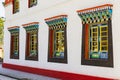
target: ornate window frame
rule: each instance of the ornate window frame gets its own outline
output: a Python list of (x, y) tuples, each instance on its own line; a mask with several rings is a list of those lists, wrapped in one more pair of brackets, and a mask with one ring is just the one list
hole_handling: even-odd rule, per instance
[(22, 25), (26, 31), (26, 48), (25, 59), (27, 60), (31, 60), (38, 61), (38, 32), (39, 26), (39, 22), (30, 22), (32, 23), (24, 24)]
[(37, 5), (37, 0), (28, 0), (28, 7), (30, 8)]
[(112, 37), (112, 6), (114, 5), (109, 4), (105, 4), (103, 5), (91, 8), (80, 10), (77, 11), (77, 12), (80, 17), (82, 21), (82, 55), (81, 64), (84, 65), (102, 66), (107, 67), (113, 67), (113, 54)]
[(10, 58), (13, 59), (19, 59), (19, 26), (12, 26), (14, 27), (9, 27), (8, 30), (9, 31), (11, 36), (10, 43)]
[(48, 62), (54, 62), (63, 63), (67, 63), (67, 34), (66, 30), (67, 26), (67, 15), (57, 15), (59, 16), (55, 16), (50, 18), (45, 19), (46, 22), (49, 28), (49, 35), (48, 50)]
[(20, 3), (19, 0), (13, 0), (13, 14), (17, 13), (18, 12), (19, 12)]

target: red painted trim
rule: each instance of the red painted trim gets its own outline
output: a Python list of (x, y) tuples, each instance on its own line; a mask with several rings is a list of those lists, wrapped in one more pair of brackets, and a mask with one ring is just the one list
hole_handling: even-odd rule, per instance
[(27, 35), (25, 36), (27, 37), (26, 40), (26, 56), (27, 58), (30, 54), (30, 33), (28, 33), (26, 32)]
[(67, 17), (67, 15), (63, 14), (64, 15), (59, 15), (48, 18), (45, 19), (45, 21), (50, 21), (56, 19), (58, 19), (62, 17)]
[(10, 4), (13, 0), (5, 0), (5, 5), (6, 5)]
[(50, 36), (49, 44), (49, 51), (50, 49), (49, 56), (50, 54), (49, 58), (53, 58), (53, 35), (54, 31), (51, 29), (50, 30), (49, 28), (50, 34), (49, 38)]
[(85, 26), (85, 59), (88, 60), (89, 58), (89, 53), (88, 55), (89, 51), (89, 25), (87, 23)]
[(11, 41), (10, 52), (10, 58), (12, 58), (14, 47), (13, 49), (14, 45), (14, 35), (11, 35)]
[(19, 28), (19, 26), (11, 26), (13, 27), (8, 27), (8, 30), (13, 29)]
[(34, 73), (35, 74), (47, 76), (61, 79), (62, 80), (112, 80), (114, 79), (103, 78), (91, 76), (84, 75), (72, 73), (65, 72), (52, 70), (43, 69), (30, 67), (17, 65), (5, 63), (4, 64), (3, 62), (2, 67), (12, 69), (26, 72), (30, 73)]
[(39, 24), (39, 22), (29, 22), (31, 23), (23, 24), (21, 25), (24, 27), (26, 27), (32, 25)]
[(28, 8), (30, 8), (30, 0), (28, 0)]

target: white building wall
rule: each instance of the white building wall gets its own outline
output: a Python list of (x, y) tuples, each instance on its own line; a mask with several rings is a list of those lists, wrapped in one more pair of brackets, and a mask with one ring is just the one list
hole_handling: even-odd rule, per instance
[[(4, 63), (8, 63), (13, 64), (27, 66), (33, 67), (46, 69), (53, 70), (68, 72), (80, 74), (90, 75), (102, 77), (115, 78), (120, 78), (120, 60), (119, 56), (120, 56), (119, 52), (120, 40), (119, 36), (120, 34), (120, 30), (119, 32), (120, 27), (119, 24), (120, 24), (119, 20), (120, 14), (120, 4), (119, 0), (59, 0), (61, 1), (53, 0), (50, 1), (46, 0), (38, 0), (38, 2), (37, 6), (30, 8), (28, 8), (27, 1), (28, 0), (21, 0), (20, 5), (20, 12), (16, 13), (17, 14), (12, 14), (12, 6), (10, 5), (6, 7), (6, 11), (7, 11), (6, 15), (5, 32), (5, 36), (4, 41), (5, 45), (4, 46), (5, 50), (5, 54)], [(95, 66), (81, 65), (81, 52), (82, 32), (82, 26), (80, 17), (78, 16), (76, 11), (79, 10), (86, 8), (88, 8), (105, 4), (109, 4), (107, 3), (113, 4), (113, 14), (112, 18), (113, 18), (112, 22), (113, 36), (113, 46), (114, 64), (114, 68), (104, 67)], [(56, 63), (51, 62), (47, 62), (48, 54), (48, 27), (44, 20), (45, 19), (54, 16), (59, 15), (62, 14), (66, 14), (68, 15), (67, 28), (67, 44), (68, 64)], [(25, 48), (26, 38), (25, 29), (20, 25), (24, 24), (29, 23), (31, 22), (40, 22), (39, 25), (38, 45), (39, 51), (38, 56), (39, 54), (39, 60), (37, 61), (25, 60)], [(10, 59), (10, 34), (8, 30), (6, 29), (11, 26), (20, 26), (20, 49), (19, 47), (20, 53), (20, 59)]]

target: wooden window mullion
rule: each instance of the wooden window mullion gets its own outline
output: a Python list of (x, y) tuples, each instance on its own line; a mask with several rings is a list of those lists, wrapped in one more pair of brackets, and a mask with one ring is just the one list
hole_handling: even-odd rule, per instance
[(89, 59), (89, 45), (88, 47), (89, 43), (89, 25), (87, 23), (85, 26), (85, 35), (86, 33), (85, 40), (85, 59)]
[(10, 57), (12, 58), (13, 57), (14, 45), (14, 37), (15, 36), (11, 35), (11, 46)]
[(49, 41), (50, 39), (49, 44), (49, 50), (50, 48), (49, 53), (49, 57), (52, 58), (53, 56), (53, 35), (54, 31), (52, 29), (48, 29), (50, 30), (49, 35)]
[(28, 57), (30, 53), (30, 33), (27, 33), (26, 44), (26, 57)]

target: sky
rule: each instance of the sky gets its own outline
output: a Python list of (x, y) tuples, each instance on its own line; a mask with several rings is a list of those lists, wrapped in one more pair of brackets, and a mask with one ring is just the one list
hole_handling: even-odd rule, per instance
[(0, 0), (0, 17), (5, 17), (5, 12), (4, 7), (2, 3), (2, 2), (6, 1), (4, 0)]

